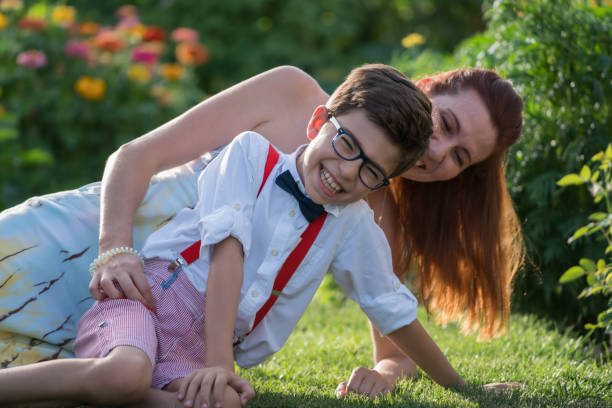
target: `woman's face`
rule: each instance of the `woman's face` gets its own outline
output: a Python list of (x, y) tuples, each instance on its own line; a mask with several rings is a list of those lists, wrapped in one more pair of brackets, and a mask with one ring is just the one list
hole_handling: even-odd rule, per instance
[(477, 92), (471, 89), (466, 89), (454, 94), (442, 94), (432, 97), (434, 130), (430, 140), (428, 149), (423, 157), (416, 162), (414, 166), (401, 175), (413, 181), (426, 182), (449, 180), (453, 178), (466, 168), (487, 158), (493, 151), (496, 143), (497, 133), (490, 119), (489, 114), (483, 102)]

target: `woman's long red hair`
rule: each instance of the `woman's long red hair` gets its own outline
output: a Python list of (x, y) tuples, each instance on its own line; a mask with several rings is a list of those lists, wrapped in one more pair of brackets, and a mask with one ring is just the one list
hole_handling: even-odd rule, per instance
[(504, 154), (508, 147), (519, 139), (522, 129), (522, 100), (509, 82), (501, 78), (493, 71), (481, 69), (468, 69), (443, 73), (423, 82), (424, 91), (431, 96), (444, 93), (456, 93), (464, 89), (473, 89), (479, 94), (488, 110), (493, 124), (497, 131), (497, 147), (490, 157), (466, 169), (453, 179), (446, 181), (421, 183), (398, 177), (392, 180), (391, 188), (402, 227), (401, 237), (396, 243), (397, 264), (401, 271), (416, 268), (415, 287), (428, 310), (435, 313), (440, 321), (462, 320), (464, 330), (480, 329), (480, 336), (487, 339), (505, 330), (509, 314), (512, 281), (523, 260), (523, 245), (520, 225), (506, 186)]

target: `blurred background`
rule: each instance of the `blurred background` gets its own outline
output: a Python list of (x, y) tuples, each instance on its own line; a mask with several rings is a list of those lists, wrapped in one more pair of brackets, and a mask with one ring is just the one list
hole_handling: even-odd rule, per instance
[[(611, 176), (603, 160), (590, 160), (612, 141), (610, 106), (612, 99), (612, 2), (608, 0), (461, 0), (308, 0), (136, 0), (128, 5), (121, 1), (46, 1), (0, 0), (0, 210), (15, 205), (28, 197), (76, 187), (100, 179), (106, 157), (121, 144), (169, 120), (210, 95), (274, 66), (291, 63), (314, 76), (327, 91), (331, 91), (352, 68), (369, 61), (392, 64), (414, 79), (443, 70), (471, 66), (491, 68), (513, 81), (526, 103), (524, 137), (508, 156), (508, 179), (526, 237), (529, 263), (516, 281), (513, 310), (548, 316), (560, 330), (571, 329), (596, 341), (604, 351), (611, 338), (612, 308)], [(556, 183), (567, 174), (577, 175), (571, 180), (563, 188)]]

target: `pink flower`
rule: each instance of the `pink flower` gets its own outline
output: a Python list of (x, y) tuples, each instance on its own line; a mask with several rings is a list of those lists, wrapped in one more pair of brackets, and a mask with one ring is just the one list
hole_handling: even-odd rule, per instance
[(89, 60), (89, 50), (90, 48), (86, 41), (68, 41), (64, 47), (64, 51), (65, 55), (72, 57), (80, 58), (84, 60)]
[(171, 37), (174, 42), (197, 42), (199, 37), (198, 32), (192, 29), (184, 27), (179, 27), (172, 31)]
[(150, 49), (143, 47), (135, 47), (132, 52), (131, 58), (133, 62), (141, 63), (149, 65), (154, 65), (158, 60), (158, 53)]
[(28, 68), (37, 69), (43, 67), (47, 64), (47, 58), (44, 52), (37, 50), (27, 50), (29, 51), (24, 51), (17, 55), (17, 64)]

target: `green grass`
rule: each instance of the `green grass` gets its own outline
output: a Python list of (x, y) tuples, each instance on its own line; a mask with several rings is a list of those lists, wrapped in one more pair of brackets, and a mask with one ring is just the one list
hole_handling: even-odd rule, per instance
[[(284, 348), (267, 362), (248, 370), (239, 370), (239, 374), (250, 381), (258, 393), (248, 407), (513, 407), (612, 407), (612, 369), (610, 364), (592, 357), (592, 350), (581, 348), (579, 340), (557, 332), (546, 322), (530, 316), (513, 315), (506, 335), (489, 342), (477, 342), (474, 335), (463, 336), (453, 324), (443, 328), (433, 324), (421, 310), (420, 320), (456, 369), (468, 383), (468, 387), (458, 391), (440, 387), (423, 373), (413, 380), (400, 382), (391, 395), (373, 401), (359, 396), (337, 399), (333, 393), (338, 383), (348, 378), (353, 368), (362, 365), (372, 367), (371, 346), (366, 317), (352, 301), (345, 301), (334, 292), (324, 288), (319, 291)], [(483, 390), (481, 386), (487, 382), (517, 381), (526, 384), (525, 388), (512, 390), (497, 394)]]

